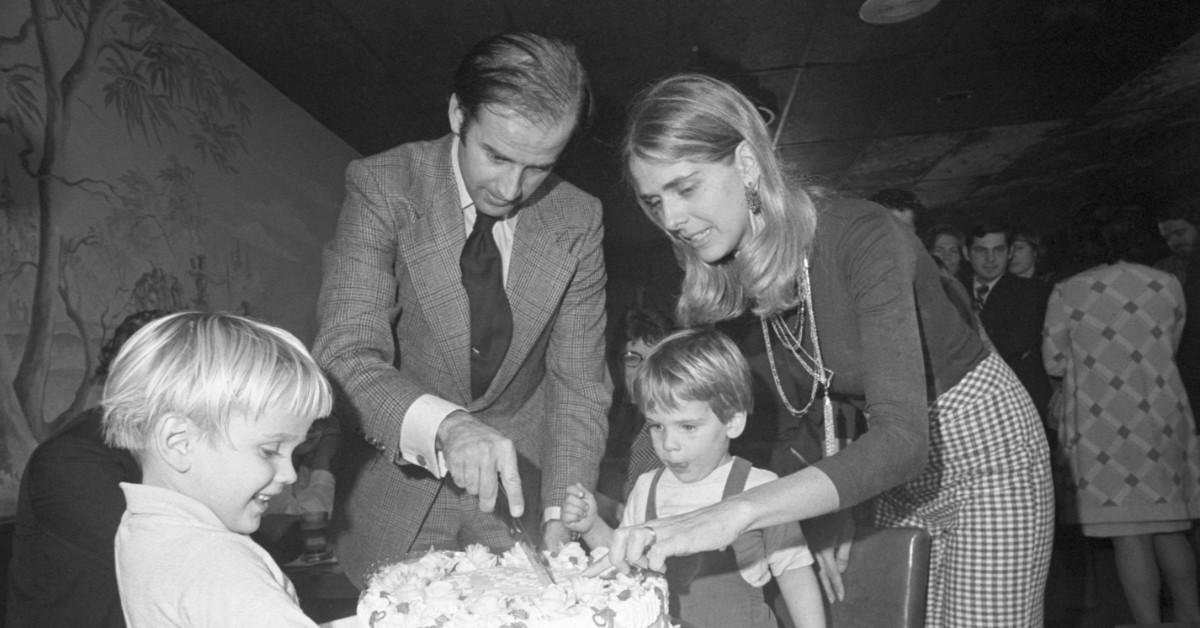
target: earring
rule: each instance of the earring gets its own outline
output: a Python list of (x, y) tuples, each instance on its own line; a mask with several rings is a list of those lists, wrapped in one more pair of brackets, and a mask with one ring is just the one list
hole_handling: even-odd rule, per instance
[(749, 210), (752, 215), (761, 215), (763, 208), (762, 201), (758, 192), (757, 189), (747, 184), (744, 189)]

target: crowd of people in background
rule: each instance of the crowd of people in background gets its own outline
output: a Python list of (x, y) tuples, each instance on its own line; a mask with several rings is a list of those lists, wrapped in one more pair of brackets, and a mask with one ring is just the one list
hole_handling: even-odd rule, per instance
[[(1193, 404), (1197, 394), (1195, 367), (1200, 322), (1189, 321), (1200, 287), (1188, 284), (1189, 269), (1195, 264), (1197, 213), (1180, 202), (1152, 208), (1120, 200), (1089, 203), (1075, 212), (1058, 241), (1057, 267), (1049, 263), (1043, 234), (1029, 227), (990, 222), (973, 224), (965, 231), (945, 222), (924, 228), (929, 212), (909, 190), (883, 190), (870, 198), (891, 209), (898, 222), (920, 230), (929, 252), (966, 291), (985, 337), (1016, 373), (1037, 407), (1054, 454), (1061, 552), (1072, 553), (1075, 532), (1112, 541), (1118, 576), (1135, 621), (1154, 624), (1165, 619), (1160, 597), (1169, 599), (1170, 616), (1180, 621), (1196, 621), (1200, 614), (1197, 604), (1196, 553), (1189, 538), (1198, 500), (1197, 433)], [(1093, 575), (1088, 564), (1059, 564), (1058, 568)], [(1156, 257), (1155, 227), (1169, 255)], [(1056, 562), (1087, 559), (1076, 555), (1056, 558)], [(946, 285), (948, 293), (958, 294), (957, 286)]]

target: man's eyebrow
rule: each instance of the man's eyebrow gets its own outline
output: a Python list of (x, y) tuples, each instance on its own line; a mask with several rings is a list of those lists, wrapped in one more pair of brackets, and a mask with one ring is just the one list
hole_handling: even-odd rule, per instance
[[(495, 158), (510, 163), (520, 163), (490, 144), (483, 142), (482, 147)], [(552, 170), (557, 162), (553, 161), (548, 163), (520, 164), (526, 167), (548, 170)]]

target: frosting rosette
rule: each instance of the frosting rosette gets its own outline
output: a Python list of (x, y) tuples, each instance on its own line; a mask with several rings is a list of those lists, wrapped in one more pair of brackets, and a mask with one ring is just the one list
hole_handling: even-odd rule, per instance
[(485, 569), (494, 567), (499, 563), (499, 558), (487, 547), (481, 544), (472, 544), (465, 548), (463, 554), (463, 560), (459, 561), (455, 571), (463, 571), (464, 567), (476, 569)]
[(590, 565), (589, 555), (580, 544), (576, 542), (571, 542), (563, 545), (559, 552), (549, 555), (549, 562), (556, 571), (581, 571), (585, 568)]

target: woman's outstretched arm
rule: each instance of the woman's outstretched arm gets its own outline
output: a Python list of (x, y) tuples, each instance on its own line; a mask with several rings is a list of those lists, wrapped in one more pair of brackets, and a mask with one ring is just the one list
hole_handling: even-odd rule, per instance
[(826, 474), (815, 467), (811, 467), (748, 490), (710, 506), (681, 515), (654, 520), (614, 531), (610, 548), (609, 559), (619, 570), (628, 571), (631, 566), (662, 570), (667, 557), (693, 554), (704, 551), (721, 549), (732, 544), (737, 537), (748, 531), (811, 518), (837, 510), (839, 506), (837, 490)]

